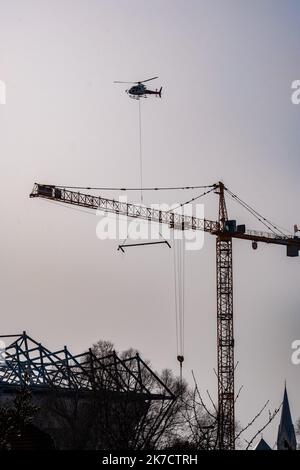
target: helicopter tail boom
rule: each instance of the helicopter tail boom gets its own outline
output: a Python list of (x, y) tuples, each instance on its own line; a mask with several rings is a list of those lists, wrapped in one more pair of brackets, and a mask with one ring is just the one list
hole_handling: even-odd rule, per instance
[(145, 90), (144, 94), (146, 95), (146, 94), (159, 96), (161, 99), (162, 88), (161, 86), (160, 90), (155, 89), (157, 90), (153, 91), (155, 90)]

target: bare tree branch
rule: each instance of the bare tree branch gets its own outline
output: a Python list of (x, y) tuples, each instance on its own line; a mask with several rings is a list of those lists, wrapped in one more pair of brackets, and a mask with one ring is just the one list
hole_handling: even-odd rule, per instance
[(246, 450), (248, 450), (251, 446), (253, 442), (259, 434), (261, 434), (264, 429), (271, 423), (280, 410), (282, 406), (282, 403), (279, 408), (275, 409), (273, 413), (272, 414), (269, 410), (269, 418), (265, 425), (261, 427), (248, 443)]

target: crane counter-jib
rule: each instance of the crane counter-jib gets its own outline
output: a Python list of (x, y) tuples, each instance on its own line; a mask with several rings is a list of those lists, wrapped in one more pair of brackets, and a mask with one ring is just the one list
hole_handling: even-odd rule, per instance
[(234, 238), (248, 240), (254, 242), (260, 242), (270, 244), (280, 245), (287, 246), (292, 246), (300, 250), (300, 238), (296, 237), (283, 237), (277, 236), (272, 233), (264, 232), (263, 233), (254, 231), (248, 231), (243, 234), (237, 233), (233, 233), (232, 236)]

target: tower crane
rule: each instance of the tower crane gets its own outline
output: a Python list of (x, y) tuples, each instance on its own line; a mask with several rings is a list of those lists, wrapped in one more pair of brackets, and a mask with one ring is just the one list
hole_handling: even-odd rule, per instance
[[(216, 280), (217, 302), (217, 366), (218, 388), (218, 449), (223, 450), (233, 450), (235, 446), (235, 410), (234, 377), (235, 368), (234, 357), (233, 293), (233, 279), (232, 246), (233, 239), (238, 239), (251, 241), (254, 250), (259, 242), (275, 245), (285, 246), (287, 256), (292, 257), (299, 256), (300, 244), (300, 238), (295, 235), (289, 236), (278, 230), (263, 232), (246, 230), (245, 225), (237, 225), (235, 220), (229, 220), (226, 204), (225, 191), (234, 198), (238, 198), (226, 188), (222, 182), (218, 182), (211, 187), (219, 195), (219, 215), (217, 221), (213, 221), (180, 214), (173, 211), (163, 211), (143, 206), (118, 201), (71, 190), (67, 187), (36, 183), (29, 197), (39, 197), (67, 204), (116, 214), (129, 217), (142, 219), (161, 224), (166, 224), (173, 230), (199, 230), (210, 233), (216, 237)], [(259, 218), (263, 222), (267, 220)]]

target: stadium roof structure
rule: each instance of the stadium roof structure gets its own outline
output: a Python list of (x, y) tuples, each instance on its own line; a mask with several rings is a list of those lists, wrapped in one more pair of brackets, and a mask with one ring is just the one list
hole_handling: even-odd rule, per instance
[(91, 349), (82, 354), (74, 355), (65, 347), (60, 350), (53, 352), (27, 335), (25, 331), (21, 334), (15, 335), (1, 335), (0, 339), (6, 343), (8, 339), (11, 343), (1, 351), (0, 372), (0, 389), (4, 390), (27, 385), (33, 391), (39, 391), (53, 389), (80, 391), (106, 391), (122, 393), (131, 393), (145, 400), (174, 400), (175, 396), (137, 353), (132, 357), (121, 358), (114, 352), (104, 357), (97, 357)]

